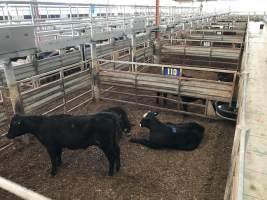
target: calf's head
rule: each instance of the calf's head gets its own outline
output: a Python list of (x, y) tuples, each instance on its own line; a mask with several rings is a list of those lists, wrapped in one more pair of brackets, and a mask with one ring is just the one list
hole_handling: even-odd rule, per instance
[(8, 130), (7, 138), (12, 139), (16, 137), (20, 136), (28, 132), (28, 131), (22, 117), (18, 115), (14, 115), (10, 123), (9, 132)]
[(152, 123), (155, 119), (158, 114), (157, 112), (148, 111), (148, 112), (144, 114), (142, 120), (140, 122), (140, 127), (143, 127), (150, 128)]

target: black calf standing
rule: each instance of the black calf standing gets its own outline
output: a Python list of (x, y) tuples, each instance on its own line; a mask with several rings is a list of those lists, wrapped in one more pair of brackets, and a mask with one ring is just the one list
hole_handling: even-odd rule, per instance
[(22, 116), (16, 115), (12, 118), (7, 136), (10, 139), (29, 133), (33, 134), (45, 146), (50, 157), (52, 166), (51, 175), (55, 175), (57, 171), (57, 167), (61, 166), (61, 156), (63, 148), (76, 149), (85, 149), (91, 145), (95, 145), (102, 149), (109, 161), (109, 175), (112, 177), (115, 165), (118, 172), (120, 168), (120, 149), (118, 143), (118, 133), (120, 130), (120, 126), (117, 116), (111, 113), (96, 113), (98, 114), (83, 116), (60, 115), (50, 116)]
[(150, 148), (158, 149), (163, 148), (171, 148), (181, 150), (193, 150), (197, 148), (201, 142), (204, 134), (204, 127), (194, 122), (190, 122), (177, 124), (169, 123), (162, 123), (155, 117), (159, 114), (154, 112), (149, 111), (145, 114), (140, 122), (140, 126), (148, 128), (150, 131), (149, 135), (149, 139), (134, 138), (130, 139), (130, 142), (137, 143), (144, 145)]

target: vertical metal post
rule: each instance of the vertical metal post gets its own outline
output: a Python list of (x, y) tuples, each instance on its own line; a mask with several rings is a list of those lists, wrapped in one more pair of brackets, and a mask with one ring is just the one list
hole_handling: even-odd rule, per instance
[(49, 19), (49, 15), (47, 7), (46, 6), (46, 11), (47, 19)]
[[(37, 20), (40, 18), (38, 6), (37, 0), (32, 0), (32, 3), (30, 4), (32, 16), (32, 20), (36, 21)], [(46, 10), (47, 12), (47, 17), (48, 15), (48, 10)]]
[[(39, 23), (38, 19), (40, 18), (38, 7), (38, 5), (36, 1), (32, 1), (34, 2), (30, 2), (30, 9), (31, 15), (32, 25), (38, 25)], [(37, 26), (34, 31), (35, 37), (36, 39), (37, 37), (37, 42), (41, 41), (40, 40), (40, 38), (41, 37), (37, 36), (37, 32), (41, 30), (41, 27), (39, 26)], [(46, 7), (47, 17), (48, 18), (49, 14), (48, 16), (48, 11)], [(32, 3), (35, 2), (35, 5)]]
[[(83, 61), (82, 65), (81, 66), (81, 70), (82, 72), (85, 68), (86, 66), (86, 62), (85, 64), (84, 62), (86, 60), (85, 57), (85, 44), (80, 44), (79, 47), (81, 58), (82, 63)], [(79, 35), (80, 36), (82, 36), (82, 32), (80, 30)]]
[(61, 87), (63, 95), (63, 99), (64, 109), (64, 114), (65, 114), (67, 110), (66, 107), (66, 95), (65, 91), (64, 76), (64, 71), (62, 70), (60, 70), (60, 73)]
[[(59, 53), (60, 61), (59, 59), (60, 63), (60, 66), (61, 68), (64, 67), (63, 60), (64, 60), (63, 56), (64, 56), (66, 52), (65, 49), (59, 49)], [(64, 75), (64, 74), (63, 73), (63, 75)]]
[(178, 107), (180, 111), (183, 105), (183, 103), (181, 97), (181, 85), (183, 73), (183, 68), (180, 68), (180, 76), (178, 76), (179, 80), (178, 85), (178, 93), (179, 101), (177, 103), (177, 109)]
[(2, 90), (0, 89), (1, 94), (2, 98), (3, 105), (5, 114), (8, 121), (9, 123), (11, 119), (11, 113), (9, 111), (8, 106), (8, 102), (7, 98), (8, 94), (8, 89), (4, 88)]
[(203, 14), (203, 4), (201, 0), (200, 9), (200, 15), (202, 18)]
[(5, 5), (7, 13), (8, 19), (8, 23), (11, 24), (12, 24), (11, 17), (9, 12), (9, 8), (7, 2)]
[(171, 41), (170, 40), (172, 46), (173, 44), (173, 38), (174, 32), (174, 28), (171, 28), (171, 33), (169, 34), (171, 34), (170, 39)]
[(111, 37), (113, 38), (109, 38), (109, 43), (113, 48), (115, 43), (115, 38)]
[(149, 45), (150, 49), (149, 47), (150, 53), (151, 54), (149, 58), (150, 62), (148, 63), (154, 63), (154, 41), (153, 40), (149, 40)]
[(155, 64), (159, 64), (160, 62), (160, 35), (159, 31), (160, 21), (160, 0), (156, 0), (156, 14), (155, 19), (156, 21), (156, 25), (158, 29), (156, 32), (155, 36), (154, 49), (154, 62)]
[(144, 42), (143, 48), (144, 48), (143, 58), (143, 62), (147, 63), (146, 62), (146, 52), (147, 46), (147, 42)]
[(154, 45), (154, 49), (153, 53), (154, 51), (153, 56), (154, 64), (159, 64), (160, 62), (160, 40), (155, 40)]
[(30, 64), (31, 62), (32, 64), (36, 75), (39, 74), (38, 64), (37, 59), (35, 54), (31, 54), (33, 55), (28, 56)]
[[(30, 3), (30, 9), (31, 15), (32, 25), (35, 25), (35, 18), (34, 11), (32, 3)], [(39, 41), (39, 37), (36, 37), (37, 34), (38, 28), (35, 28), (34, 31), (35, 38), (37, 38), (37, 41)]]
[[(116, 46), (116, 42), (115, 42), (114, 38), (110, 38), (110, 43), (112, 46), (112, 60), (116, 61), (116, 59), (117, 61), (119, 57), (119, 53), (118, 50), (114, 47)], [(113, 69), (116, 70), (116, 64), (114, 61), (113, 65)]]
[[(16, 10), (16, 16), (17, 16), (18, 21), (20, 21), (17, 7), (15, 7), (15, 10)], [(19, 22), (20, 23), (20, 22)]]
[(91, 4), (90, 11), (90, 24), (91, 22), (90, 27), (91, 30), (90, 31), (91, 36), (91, 40), (93, 40), (94, 35), (93, 28), (94, 27), (93, 24), (94, 23), (93, 19), (92, 6)]
[(174, 26), (175, 22), (175, 15), (174, 17), (175, 13), (174, 12), (174, 8), (173, 5), (171, 10), (172, 10), (171, 16), (172, 18), (172, 23)]
[(74, 37), (73, 23), (72, 20), (72, 9), (70, 5), (69, 7), (70, 17), (71, 25), (71, 29), (72, 37)]
[[(136, 62), (136, 36), (133, 32), (131, 35), (131, 62)], [(134, 72), (135, 70), (135, 66), (136, 65), (132, 64), (132, 70), (130, 71)]]
[(3, 21), (5, 21), (5, 14), (4, 7), (1, 8), (3, 16)]
[(85, 44), (80, 44), (79, 48), (81, 56), (81, 60), (83, 63), (81, 66), (81, 71), (82, 71), (86, 68), (86, 64), (85, 61), (86, 60), (85, 55)]
[(60, 19), (62, 19), (62, 10), (63, 9), (59, 8), (60, 14)]
[(97, 62), (96, 49), (96, 45), (93, 41), (90, 45), (91, 47), (91, 52), (92, 68), (92, 85), (93, 93), (92, 91), (93, 99), (94, 101), (98, 102), (100, 98), (99, 80), (99, 67)]
[(107, 5), (106, 10), (106, 28), (107, 30), (105, 31), (109, 31), (109, 25), (108, 20), (109, 10)]
[(125, 17), (125, 13), (126, 15), (125, 10), (125, 6), (123, 6), (123, 26), (124, 32), (126, 29), (125, 19), (126, 21)]
[[(0, 60), (0, 65), (2, 65), (4, 69), (6, 79), (8, 88), (9, 88), (9, 93), (12, 106), (14, 113), (20, 114), (24, 114), (25, 113), (24, 110), (22, 99), (21, 97), (19, 88), (15, 77), (14, 70), (9, 60)], [(21, 140), (27, 144), (29, 143), (29, 137), (27, 136), (23, 136)]]
[(80, 9), (76, 8), (77, 14), (77, 18), (80, 18), (79, 10)]

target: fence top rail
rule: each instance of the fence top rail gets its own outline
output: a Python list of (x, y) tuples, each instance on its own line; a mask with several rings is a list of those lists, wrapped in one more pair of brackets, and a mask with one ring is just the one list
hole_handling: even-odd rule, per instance
[[(212, 46), (208, 46), (196, 45), (192, 44), (192, 45), (183, 44), (179, 45), (179, 44), (177, 45), (163, 45), (163, 50), (169, 49), (174, 50), (176, 49), (181, 50), (181, 48), (184, 49), (192, 49), (193, 51), (197, 49), (200, 49), (204, 51), (205, 49), (209, 51), (209, 52), (214, 51), (212, 52), (222, 53), (226, 53), (225, 55), (229, 56), (231, 53), (240, 53), (241, 51), (241, 47), (237, 47), (233, 48), (234, 47), (218, 46), (216, 47)], [(231, 49), (231, 52), (226, 52), (227, 50), (230, 51)], [(240, 59), (236, 57), (235, 57), (234, 59)]]
[[(218, 84), (225, 86), (229, 86), (231, 87), (233, 82), (222, 82), (224, 81), (219, 82), (215, 80), (211, 80), (200, 78), (185, 77), (181, 76), (167, 76), (167, 77), (163, 75), (159, 74), (150, 74), (138, 71), (139, 72), (123, 71), (119, 71), (122, 72), (124, 74), (133, 75), (132, 78), (133, 79), (139, 79), (136, 77), (140, 76), (158, 78), (162, 78), (166, 80), (166, 78), (170, 80), (175, 80), (188, 81), (199, 82), (214, 83)], [(111, 73), (109, 74), (115, 73), (115, 74), (120, 72), (112, 70), (110, 69), (106, 69), (108, 70), (103, 70), (103, 73)], [(155, 81), (158, 81), (158, 79), (155, 79)], [(147, 81), (150, 82), (151, 82), (151, 80)], [(129, 78), (131, 77), (126, 77)], [(123, 78), (125, 78), (124, 76)]]
[(247, 32), (245, 30), (241, 30), (227, 29), (188, 29), (190, 30), (186, 30), (186, 32), (190, 31), (191, 32), (234, 32), (239, 33), (243, 33)]
[[(186, 70), (192, 70), (201, 71), (222, 73), (237, 74), (238, 74), (237, 71), (233, 70), (214, 69), (199, 67), (180, 66), (178, 64), (178, 66), (166, 64), (160, 64), (142, 63), (136, 62), (122, 61), (118, 61), (102, 59), (97, 59), (98, 61), (114, 63), (122, 64), (135, 65), (139, 66), (156, 67), (160, 68), (165, 67), (172, 68)], [(103, 70), (105, 70), (104, 68)]]
[(233, 41), (217, 40), (201, 39), (190, 39), (184, 38), (186, 39), (180, 38), (168, 39), (164, 38), (166, 39), (163, 39), (163, 41), (181, 41), (188, 42), (186, 41), (191, 42), (203, 42), (218, 43), (230, 43), (232, 44), (237, 43), (239, 44), (243, 42), (241, 41)]

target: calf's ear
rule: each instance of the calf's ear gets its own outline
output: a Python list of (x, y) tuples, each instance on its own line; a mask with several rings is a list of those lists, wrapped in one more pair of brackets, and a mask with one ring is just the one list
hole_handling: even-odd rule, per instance
[(159, 113), (158, 112), (154, 112), (154, 116), (157, 116)]

